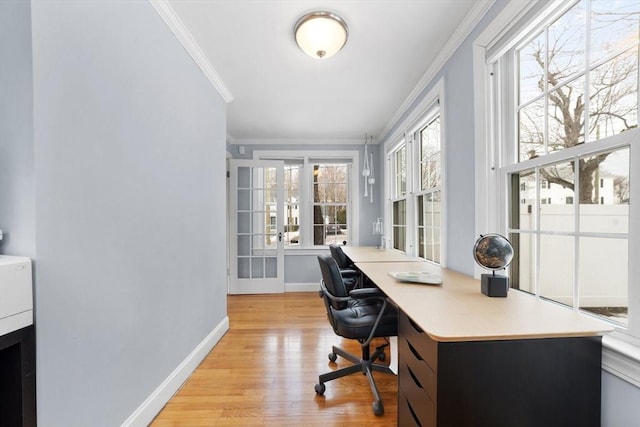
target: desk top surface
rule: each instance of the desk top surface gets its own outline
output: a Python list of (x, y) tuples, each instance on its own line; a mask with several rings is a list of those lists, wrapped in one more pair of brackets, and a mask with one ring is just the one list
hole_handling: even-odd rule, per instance
[[(489, 297), (481, 293), (479, 280), (462, 274), (438, 267), (426, 262), (356, 262), (356, 266), (367, 276), (419, 326), (434, 340), (444, 342), (574, 337), (599, 335), (614, 329), (607, 323), (552, 303), (542, 301), (531, 295), (510, 289), (507, 298)], [(400, 282), (390, 276), (388, 272), (401, 272), (403, 271), (440, 273), (443, 281), (443, 285), (432, 285)]]
[(364, 262), (424, 262), (423, 259), (411, 257), (402, 252), (386, 249), (380, 249), (373, 247), (343, 246), (342, 247), (343, 252), (355, 263)]

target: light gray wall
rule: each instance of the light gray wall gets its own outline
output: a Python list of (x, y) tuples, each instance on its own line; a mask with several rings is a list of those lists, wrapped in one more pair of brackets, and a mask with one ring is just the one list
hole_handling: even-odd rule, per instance
[(603, 371), (602, 380), (603, 399), (602, 400), (602, 427), (620, 427), (635, 426), (640, 423), (640, 388), (633, 385), (607, 372)]
[(467, 274), (472, 276), (474, 269), (474, 260), (472, 254), (472, 249), (476, 239), (475, 232), (474, 145), (474, 99), (473, 60), (472, 49), (474, 40), (486, 26), (504, 7), (508, 1), (499, 0), (486, 15), (416, 99), (413, 104), (383, 138), (383, 144), (429, 93), (440, 79), (444, 79), (444, 109), (443, 113), (446, 150), (444, 182), (447, 200), (447, 223), (446, 234), (447, 244), (446, 255), (448, 268)]
[(32, 2), (36, 219), (37, 406), (39, 426), (119, 426), (226, 316), (225, 243), (225, 165), (226, 105), (148, 1), (36, 1)]
[(0, 254), (8, 254), (26, 256), (33, 258), (35, 254), (35, 210), (33, 141), (33, 107), (30, 2), (25, 0), (0, 1), (0, 228), (5, 232), (4, 239), (0, 243)]
[[(374, 146), (374, 158), (376, 162), (375, 167), (377, 178), (374, 188), (374, 204), (363, 197), (363, 180), (360, 184), (361, 192), (356, 198), (360, 215), (356, 219), (356, 224), (359, 228), (359, 242), (348, 242), (348, 244), (357, 244), (367, 246), (375, 245), (380, 241), (372, 234), (373, 224), (377, 217), (382, 216), (381, 191), (382, 180), (380, 163), (380, 155), (378, 146)], [(285, 254), (285, 284), (318, 283), (320, 272), (317, 260), (317, 255), (307, 255)], [(310, 150), (349, 151), (359, 150), (360, 169), (364, 160), (364, 145), (346, 145), (342, 144), (328, 145), (291, 144), (251, 145), (245, 145), (245, 155), (238, 154), (238, 145), (227, 144), (227, 151), (236, 159), (252, 159), (254, 150)]]
[[(320, 272), (317, 255), (297, 255), (293, 254), (285, 256), (285, 284), (320, 284)], [(318, 253), (324, 252), (329, 253), (328, 249), (325, 251), (318, 251)]]
[(475, 236), (474, 203), (475, 194), (474, 181), (474, 149), (473, 82), (472, 41), (474, 37), (470, 37), (460, 48), (448, 63), (445, 78), (445, 94), (446, 98), (444, 116), (446, 131), (447, 156), (446, 163), (447, 229), (447, 266), (452, 269), (469, 275), (473, 274), (475, 262), (472, 255), (472, 249), (477, 236)]

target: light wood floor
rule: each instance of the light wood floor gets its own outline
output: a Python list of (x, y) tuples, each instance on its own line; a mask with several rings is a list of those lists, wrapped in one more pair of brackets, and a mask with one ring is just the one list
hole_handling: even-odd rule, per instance
[(328, 322), (322, 301), (315, 292), (270, 295), (228, 296), (228, 310), (230, 329), (182, 387), (159, 414), (151, 425), (155, 427), (172, 426), (359, 426), (395, 426), (397, 422), (397, 376), (380, 373), (374, 374), (384, 403), (385, 414), (379, 418), (372, 413), (373, 399), (365, 375), (356, 374), (326, 383), (325, 396), (317, 396), (314, 389), (319, 374), (349, 364), (341, 358), (332, 364), (327, 357), (333, 344), (359, 355), (360, 348), (357, 342), (336, 336)]

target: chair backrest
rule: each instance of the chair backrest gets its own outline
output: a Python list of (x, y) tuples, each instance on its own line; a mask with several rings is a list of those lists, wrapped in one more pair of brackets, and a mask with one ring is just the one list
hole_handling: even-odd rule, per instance
[(337, 263), (339, 268), (349, 268), (349, 264), (347, 256), (344, 253), (341, 247), (335, 244), (330, 244), (329, 247), (332, 256)]
[[(322, 279), (327, 289), (333, 296), (340, 297), (347, 297), (348, 293), (337, 264), (333, 257), (328, 254), (318, 255), (318, 259), (322, 276)], [(344, 309), (343, 304), (335, 304), (331, 304), (337, 309)]]

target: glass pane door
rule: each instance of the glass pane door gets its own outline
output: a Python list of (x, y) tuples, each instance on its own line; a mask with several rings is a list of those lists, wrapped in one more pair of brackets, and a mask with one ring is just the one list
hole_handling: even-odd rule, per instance
[(283, 162), (272, 161), (232, 160), (230, 173), (232, 198), (231, 221), (232, 233), (230, 253), (230, 293), (277, 293), (284, 292), (283, 268), (284, 264), (283, 251)]

